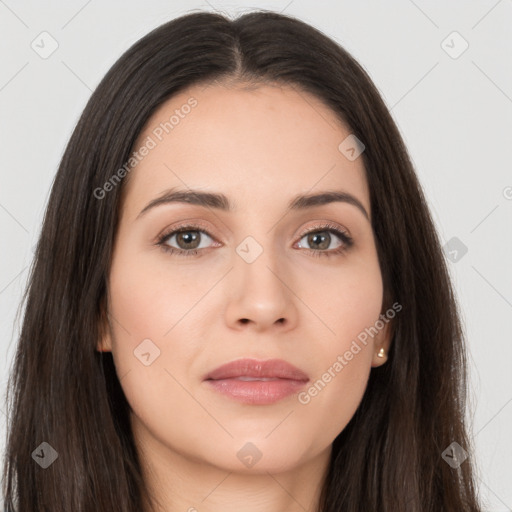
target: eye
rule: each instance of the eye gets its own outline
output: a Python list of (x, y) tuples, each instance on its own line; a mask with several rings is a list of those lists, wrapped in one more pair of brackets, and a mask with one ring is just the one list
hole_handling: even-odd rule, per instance
[[(342, 254), (353, 245), (353, 239), (345, 232), (340, 230), (337, 226), (330, 224), (326, 224), (309, 231), (303, 234), (299, 242), (299, 247), (303, 246), (302, 240), (305, 239), (305, 244), (306, 244), (313, 248), (307, 250), (315, 256), (325, 256), (329, 257), (335, 255)], [(327, 251), (335, 239), (337, 238), (339, 244)], [(333, 239), (332, 234), (334, 234), (335, 238)]]
[[(163, 234), (159, 239), (157, 243), (164, 250), (169, 253), (184, 256), (192, 256), (198, 254), (199, 251), (208, 247), (207, 239), (213, 240), (211, 236), (203, 229), (201, 227), (193, 225), (186, 225)], [(170, 244), (178, 245), (176, 247)]]
[[(304, 245), (311, 245), (311, 249), (305, 248), (307, 252), (314, 256), (326, 256), (328, 257), (341, 254), (348, 250), (353, 244), (353, 239), (345, 232), (340, 229), (335, 225), (327, 223), (303, 233), (299, 241), (299, 248), (304, 248), (301, 240), (305, 239)], [(184, 225), (167, 232), (162, 235), (157, 241), (157, 245), (161, 246), (163, 250), (171, 254), (182, 256), (195, 256), (208, 247), (208, 239), (214, 240), (201, 226), (193, 225)], [(334, 248), (330, 245), (338, 238), (338, 244)], [(222, 245), (216, 242), (217, 246)]]

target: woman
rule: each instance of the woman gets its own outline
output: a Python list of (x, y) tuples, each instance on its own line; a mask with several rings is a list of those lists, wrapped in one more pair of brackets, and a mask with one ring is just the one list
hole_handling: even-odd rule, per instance
[(4, 473), (4, 500), (8, 511), (238, 511), (479, 511), (465, 423), (465, 351), (456, 305), (433, 222), (399, 132), (370, 78), (347, 52), (317, 30), (293, 18), (269, 12), (253, 12), (232, 21), (216, 14), (193, 13), (165, 24), (141, 39), (116, 62), (93, 94), (67, 146), (52, 189), (26, 297), (26, 310), (10, 385), (9, 434)]

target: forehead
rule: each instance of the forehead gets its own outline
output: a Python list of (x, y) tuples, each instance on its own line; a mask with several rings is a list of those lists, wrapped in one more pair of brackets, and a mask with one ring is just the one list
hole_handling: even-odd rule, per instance
[(126, 207), (135, 207), (173, 187), (220, 191), (231, 199), (235, 210), (257, 203), (258, 208), (270, 208), (280, 200), (284, 202), (297, 194), (329, 189), (343, 190), (357, 196), (369, 212), (369, 198), (362, 157), (350, 161), (338, 147), (351, 134), (350, 128), (316, 97), (294, 87), (264, 85), (250, 88), (211, 85), (192, 87), (170, 98), (155, 111), (140, 134), (132, 151), (136, 151), (144, 146), (149, 148), (130, 173), (126, 191)]

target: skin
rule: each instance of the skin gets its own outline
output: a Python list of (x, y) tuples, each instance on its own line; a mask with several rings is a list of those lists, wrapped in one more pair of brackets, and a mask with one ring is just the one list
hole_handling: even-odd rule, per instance
[[(286, 213), (284, 208), (295, 195), (340, 189), (357, 197), (371, 217), (369, 194), (362, 157), (350, 162), (337, 148), (351, 131), (316, 97), (292, 88), (265, 85), (257, 88), (217, 85), (194, 87), (171, 98), (154, 113), (134, 146), (138, 148), (155, 129), (193, 96), (199, 104), (132, 169), (126, 186), (108, 284), (109, 327), (97, 350), (112, 351), (117, 373), (130, 406), (133, 431), (149, 487), (159, 502), (159, 511), (265, 511), (270, 512), (315, 511), (334, 440), (352, 418), (362, 398), (371, 369), (387, 360), (376, 356), (380, 348), (389, 349), (389, 322), (308, 404), (300, 404), (295, 394), (270, 405), (244, 405), (209, 389), (202, 380), (206, 373), (231, 360), (247, 357), (258, 359), (281, 358), (303, 370), (314, 383), (350, 348), (357, 335), (374, 324), (382, 312), (383, 284), (370, 222), (355, 205), (339, 202)], [(187, 203), (162, 204), (137, 217), (149, 202), (173, 187), (223, 193), (236, 205), (230, 213)], [(201, 234), (200, 254), (188, 257), (168, 254), (157, 243), (157, 236), (186, 220), (200, 222), (209, 235)], [(343, 242), (332, 232), (329, 249), (321, 249), (301, 233), (322, 225), (326, 220), (349, 233), (355, 244), (340, 255), (314, 257), (313, 251), (333, 251)], [(235, 250), (247, 236), (252, 236), (264, 250), (253, 263), (246, 262)], [(147, 367), (133, 353), (144, 339), (151, 339), (161, 354)], [(245, 467), (236, 453), (250, 441), (263, 455), (253, 467)], [(166, 240), (168, 245), (185, 250), (175, 236)]]

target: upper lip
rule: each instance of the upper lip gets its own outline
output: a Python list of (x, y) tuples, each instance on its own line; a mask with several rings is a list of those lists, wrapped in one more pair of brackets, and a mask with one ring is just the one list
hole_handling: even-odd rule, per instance
[(249, 377), (272, 378), (286, 379), (300, 381), (308, 381), (309, 377), (302, 371), (288, 362), (280, 359), (259, 360), (246, 358), (232, 361), (219, 367), (207, 374), (204, 380), (216, 380), (240, 377), (243, 376)]

